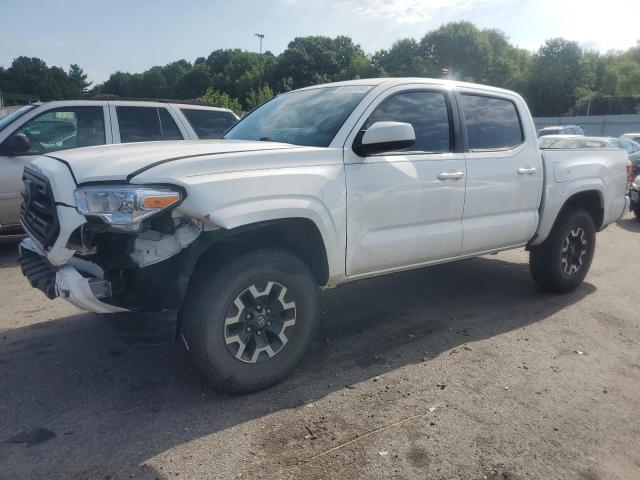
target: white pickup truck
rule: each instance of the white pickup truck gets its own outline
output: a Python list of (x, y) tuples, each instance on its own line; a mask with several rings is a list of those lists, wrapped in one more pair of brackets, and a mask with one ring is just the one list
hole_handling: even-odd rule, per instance
[(130, 312), (175, 319), (176, 338), (181, 338), (199, 369), (215, 385), (230, 392), (248, 392), (268, 387), (286, 376), (298, 363), (310, 343), (318, 321), (318, 287), (330, 288), (357, 279), (523, 247), (529, 250), (532, 277), (544, 290), (562, 293), (574, 289), (584, 280), (594, 255), (596, 232), (619, 219), (626, 210), (626, 152), (616, 149), (538, 151), (536, 129), (524, 100), (514, 92), (466, 83), (412, 78), (359, 80), (311, 87), (280, 95), (247, 115), (219, 141), (147, 143), (78, 149), (37, 157), (25, 170), (24, 200), (21, 219), (30, 236), (21, 243), (20, 265), (31, 283), (52, 298), (59, 296), (84, 309), (95, 312)]

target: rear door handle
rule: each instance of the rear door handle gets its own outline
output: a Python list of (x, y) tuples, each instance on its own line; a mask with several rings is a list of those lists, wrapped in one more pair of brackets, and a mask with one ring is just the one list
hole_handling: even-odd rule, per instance
[(443, 172), (439, 174), (438, 174), (437, 178), (442, 181), (447, 180), (456, 180), (461, 179), (464, 177), (464, 173), (459, 171), (457, 172)]
[(530, 167), (522, 167), (517, 170), (517, 173), (520, 175), (531, 175), (536, 173), (536, 168)]

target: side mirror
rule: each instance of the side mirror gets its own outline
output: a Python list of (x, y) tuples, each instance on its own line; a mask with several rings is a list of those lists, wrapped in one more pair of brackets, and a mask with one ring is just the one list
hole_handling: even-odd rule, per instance
[(19, 155), (24, 154), (30, 151), (31, 147), (29, 139), (23, 134), (14, 134), (7, 138), (2, 144), (4, 150), (10, 155)]
[(408, 123), (398, 122), (389, 122), (386, 121), (374, 123), (365, 131), (357, 136), (353, 146), (353, 151), (359, 156), (364, 157), (379, 153), (403, 149), (412, 146), (415, 142), (415, 132), (412, 125)]

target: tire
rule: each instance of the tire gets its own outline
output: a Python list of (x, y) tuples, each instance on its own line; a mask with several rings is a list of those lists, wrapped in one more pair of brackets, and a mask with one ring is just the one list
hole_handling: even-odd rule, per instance
[(318, 325), (318, 288), (312, 272), (302, 260), (288, 251), (280, 248), (261, 248), (244, 253), (218, 268), (212, 277), (201, 270), (193, 282), (181, 313), (182, 332), (189, 355), (200, 373), (216, 388), (234, 394), (250, 393), (272, 386), (287, 376), (302, 359), (312, 340)]
[(633, 212), (637, 220), (640, 222), (640, 200), (635, 206)]
[(575, 208), (561, 212), (549, 236), (542, 244), (531, 249), (529, 258), (530, 272), (535, 282), (545, 291), (556, 293), (566, 293), (572, 291), (582, 283), (590, 267), (594, 255), (596, 239), (596, 232), (594, 222), (590, 214), (583, 209)]

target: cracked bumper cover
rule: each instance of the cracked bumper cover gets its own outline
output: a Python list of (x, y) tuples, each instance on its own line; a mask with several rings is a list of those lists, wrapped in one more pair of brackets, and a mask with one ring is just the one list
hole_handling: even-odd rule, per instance
[(105, 313), (126, 312), (126, 309), (100, 302), (99, 298), (108, 296), (110, 288), (109, 282), (98, 278), (83, 276), (78, 269), (72, 265), (66, 264), (59, 267), (52, 266), (48, 261), (38, 245), (30, 238), (25, 238), (20, 244), (20, 264), (23, 274), (28, 279), (31, 286), (40, 290), (49, 298), (61, 297), (79, 308), (97, 313)]
[(73, 265), (68, 263), (58, 267), (52, 266), (47, 259), (45, 254), (31, 238), (25, 238), (20, 245), (20, 262), (23, 273), (33, 287), (38, 288), (50, 298), (60, 296), (79, 308), (97, 313), (106, 313), (127, 312), (127, 309), (107, 304), (98, 299), (109, 295), (111, 285), (105, 280), (84, 275)]

